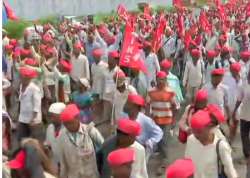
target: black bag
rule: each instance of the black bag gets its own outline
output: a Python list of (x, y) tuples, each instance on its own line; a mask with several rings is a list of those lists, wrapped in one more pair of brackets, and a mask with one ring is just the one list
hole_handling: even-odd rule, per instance
[(219, 145), (222, 140), (220, 138), (216, 144), (216, 148), (217, 158), (217, 162), (218, 174), (218, 178), (227, 178), (227, 177), (224, 171), (224, 167), (221, 161), (219, 150)]

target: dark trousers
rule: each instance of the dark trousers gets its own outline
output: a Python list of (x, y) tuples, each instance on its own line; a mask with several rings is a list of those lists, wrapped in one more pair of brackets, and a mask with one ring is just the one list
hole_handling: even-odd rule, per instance
[(20, 144), (20, 141), (24, 138), (30, 137), (38, 140), (41, 142), (43, 142), (45, 138), (45, 133), (43, 127), (43, 125), (41, 124), (37, 124), (33, 126), (28, 125), (30, 124), (20, 123), (20, 122), (18, 123), (17, 132), (18, 141)]
[(250, 154), (250, 121), (241, 120), (240, 123), (240, 127), (241, 137), (242, 141), (243, 153), (246, 158), (249, 158)]

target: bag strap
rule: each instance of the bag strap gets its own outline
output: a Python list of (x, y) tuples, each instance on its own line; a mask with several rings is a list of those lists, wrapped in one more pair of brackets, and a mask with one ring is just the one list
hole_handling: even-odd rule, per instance
[(220, 153), (219, 149), (220, 145), (219, 147), (221, 141), (223, 140), (221, 139), (219, 139), (216, 144), (216, 150), (217, 158), (217, 162), (218, 174), (220, 175), (223, 171), (224, 170), (223, 165), (221, 161)]

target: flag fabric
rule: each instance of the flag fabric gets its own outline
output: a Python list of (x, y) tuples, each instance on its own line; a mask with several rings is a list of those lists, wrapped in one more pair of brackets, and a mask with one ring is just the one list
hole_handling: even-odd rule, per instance
[(212, 31), (212, 25), (210, 24), (206, 15), (206, 12), (204, 11), (202, 11), (199, 18), (199, 23), (203, 31), (209, 33)]
[(182, 0), (173, 0), (172, 3), (173, 1), (173, 6), (180, 7), (184, 6), (183, 5), (183, 4)]
[(144, 6), (144, 18), (147, 20), (151, 20), (152, 18), (150, 14), (150, 10), (149, 5), (145, 5), (147, 6)]
[(152, 44), (152, 48), (155, 53), (157, 53), (160, 48), (162, 44), (162, 41), (164, 33), (166, 26), (166, 20), (164, 16), (162, 16), (164, 15), (160, 16), (158, 25), (157, 26), (155, 32), (153, 32)]
[(185, 30), (184, 23), (184, 19), (183, 15), (179, 13), (178, 15), (177, 22), (177, 29), (178, 33), (181, 38), (184, 37)]
[(8, 19), (13, 20), (18, 20), (18, 18), (15, 14), (13, 10), (7, 2), (3, 1), (3, 8), (5, 9), (5, 13), (6, 13)]
[(119, 16), (120, 17), (125, 20), (128, 20), (128, 16), (129, 16), (128, 12), (126, 8), (123, 4), (119, 4), (117, 9), (117, 13)]

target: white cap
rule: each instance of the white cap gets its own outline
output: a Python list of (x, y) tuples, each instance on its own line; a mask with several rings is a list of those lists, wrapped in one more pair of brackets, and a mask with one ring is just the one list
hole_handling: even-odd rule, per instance
[(90, 85), (88, 79), (84, 78), (81, 78), (80, 81), (80, 83), (89, 89), (90, 87)]
[(51, 104), (48, 111), (51, 113), (57, 114), (61, 114), (61, 112), (65, 109), (66, 105), (64, 103), (59, 102)]

